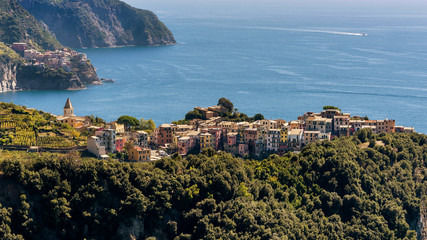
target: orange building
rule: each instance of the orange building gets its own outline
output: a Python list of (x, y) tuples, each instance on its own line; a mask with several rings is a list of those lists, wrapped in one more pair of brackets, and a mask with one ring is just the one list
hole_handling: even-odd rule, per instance
[(391, 120), (385, 119), (387, 120), (377, 120), (377, 133), (385, 132), (387, 133), (391, 132), (395, 132), (395, 120)]
[(170, 124), (163, 124), (155, 130), (155, 144), (158, 145), (163, 145), (174, 142), (173, 141), (173, 137), (172, 128)]
[(364, 126), (370, 126), (374, 131), (376, 133), (386, 132), (387, 133), (391, 132), (395, 132), (395, 120), (391, 120), (385, 119), (387, 120), (365, 120), (363, 123)]
[(255, 128), (248, 128), (244, 130), (244, 142), (248, 144), (251, 143), (255, 143), (255, 142), (257, 139), (257, 129)]

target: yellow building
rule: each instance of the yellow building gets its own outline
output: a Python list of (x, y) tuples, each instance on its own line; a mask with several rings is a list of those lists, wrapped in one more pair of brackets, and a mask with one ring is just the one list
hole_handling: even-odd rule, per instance
[(204, 150), (202, 149), (207, 148), (211, 147), (214, 148), (215, 146), (214, 138), (213, 138), (212, 134), (208, 133), (202, 133), (199, 135), (200, 143), (200, 150)]
[(286, 143), (288, 140), (288, 136), (289, 126), (287, 125), (285, 125), (281, 127), (280, 135), (280, 139), (281, 143)]
[(116, 122), (112, 122), (108, 124), (108, 128), (110, 129), (114, 129), (116, 132), (116, 133), (120, 134), (125, 132), (125, 128), (124, 124), (120, 124)]
[(151, 154), (151, 150), (150, 149), (142, 148), (134, 146), (134, 147), (130, 149), (129, 154), (129, 161), (135, 161), (139, 162), (150, 161)]

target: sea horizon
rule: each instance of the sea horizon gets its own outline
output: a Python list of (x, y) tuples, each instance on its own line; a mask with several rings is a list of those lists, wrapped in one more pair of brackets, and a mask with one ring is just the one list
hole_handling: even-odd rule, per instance
[(249, 115), (261, 113), (267, 118), (291, 121), (308, 111), (320, 112), (325, 105), (334, 105), (353, 115), (367, 116), (373, 119), (396, 119), (396, 124), (415, 128), (416, 132), (427, 133), (427, 127), (423, 120), (427, 115), (427, 50), (427, 27), (422, 24), (427, 19), (427, 15), (417, 14), (403, 10), (399, 13), (383, 10), (369, 9), (365, 12), (351, 11), (349, 7), (341, 12), (337, 9), (316, 10), (295, 6), (288, 9), (281, 5), (249, 3), (243, 6), (244, 11), (221, 2), (213, 7), (197, 6), (189, 11), (186, 6), (162, 5), (151, 2), (145, 5), (133, 2), (136, 7), (152, 9), (174, 34), (178, 44), (171, 46), (147, 47), (133, 46), (114, 48), (75, 49), (88, 54), (100, 77), (115, 79), (115, 83), (107, 83), (101, 86), (89, 86), (86, 90), (66, 91), (29, 91), (0, 93), (0, 101), (12, 102), (60, 115), (66, 98), (71, 98), (77, 115), (95, 115), (112, 122), (122, 115), (129, 115), (137, 118), (152, 119), (159, 125), (184, 118), (185, 114), (197, 106), (203, 107), (215, 105), (220, 96), (229, 98), (240, 111)]

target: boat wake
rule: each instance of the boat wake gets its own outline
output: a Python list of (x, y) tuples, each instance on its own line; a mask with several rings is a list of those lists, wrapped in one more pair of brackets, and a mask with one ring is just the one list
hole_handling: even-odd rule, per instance
[(323, 30), (309, 29), (305, 29), (291, 28), (287, 28), (269, 27), (246, 27), (249, 28), (253, 29), (270, 30), (287, 31), (306, 32), (320, 33), (331, 34), (341, 35), (358, 36), (366, 36), (369, 34), (363, 33), (344, 32), (334, 31)]

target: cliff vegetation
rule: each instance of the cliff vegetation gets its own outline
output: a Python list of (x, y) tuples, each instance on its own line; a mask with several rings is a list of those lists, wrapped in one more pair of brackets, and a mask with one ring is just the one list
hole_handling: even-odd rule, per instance
[(48, 0), (19, 0), (23, 7), (36, 17), (40, 21), (47, 25), (50, 31), (54, 33), (58, 40), (65, 45), (78, 48), (85, 47), (107, 47), (129, 45), (141, 45), (146, 46), (175, 44), (175, 39), (170, 31), (158, 18), (152, 11), (138, 9), (118, 0), (84, 0), (80, 1), (64, 0), (60, 1)]
[(16, 42), (24, 42), (28, 44), (30, 48), (36, 49), (40, 51), (58, 49), (63, 47), (48, 31), (44, 29), (42, 25), (27, 11), (18, 3), (14, 0), (0, 0), (0, 41), (9, 44)]

